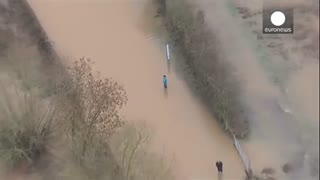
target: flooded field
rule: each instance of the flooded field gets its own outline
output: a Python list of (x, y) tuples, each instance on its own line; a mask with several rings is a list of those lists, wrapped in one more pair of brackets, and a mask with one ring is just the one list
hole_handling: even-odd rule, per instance
[[(215, 161), (220, 160), (224, 162), (226, 179), (242, 179), (244, 175), (242, 164), (232, 144), (232, 140), (224, 133), (210, 114), (191, 93), (184, 82), (173, 72), (168, 72), (163, 44), (159, 44), (146, 34), (144, 28), (144, 11), (148, 0), (132, 1), (128, 0), (114, 1), (91, 0), (86, 1), (74, 0), (28, 0), (60, 55), (67, 58), (66, 65), (74, 59), (84, 56), (92, 59), (95, 63), (95, 68), (104, 76), (111, 77), (124, 85), (128, 95), (129, 101), (122, 113), (127, 121), (144, 121), (154, 130), (153, 149), (160, 153), (164, 150), (175, 159), (175, 172), (179, 180), (196, 179), (213, 179), (217, 178), (215, 166)], [(162, 84), (162, 77), (165, 73), (168, 77), (168, 90), (164, 91)]]

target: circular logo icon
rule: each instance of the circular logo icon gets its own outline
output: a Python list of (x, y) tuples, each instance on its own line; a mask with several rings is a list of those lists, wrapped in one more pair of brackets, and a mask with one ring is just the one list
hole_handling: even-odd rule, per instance
[(274, 11), (276, 12), (273, 12), (271, 16), (271, 20), (272, 24), (276, 26), (280, 26), (284, 24), (286, 20), (286, 18), (283, 12), (279, 11)]

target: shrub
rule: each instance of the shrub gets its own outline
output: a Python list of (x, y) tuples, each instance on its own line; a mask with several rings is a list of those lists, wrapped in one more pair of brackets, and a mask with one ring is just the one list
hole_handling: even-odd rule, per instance
[[(69, 161), (63, 166), (63, 170), (60, 172), (59, 179), (73, 180), (88, 180), (92, 179), (99, 180), (123, 180), (122, 172), (116, 161), (113, 156), (114, 156), (109, 147), (109, 144), (102, 138), (97, 134), (93, 134), (88, 138), (86, 133), (81, 134), (80, 131), (75, 138), (74, 136), (74, 142), (67, 145), (68, 151), (67, 155), (70, 157)], [(85, 152), (83, 150), (85, 146)]]
[(48, 103), (37, 99), (34, 95), (22, 92), (15, 86), (3, 87), (1, 83), (0, 122), (1, 122), (0, 131), (0, 155), (3, 161), (4, 160), (7, 167), (12, 168), (16, 168), (20, 166), (26, 166), (33, 167), (44, 155), (48, 153), (48, 147), (54, 134), (53, 133), (55, 125), (55, 121), (58, 117), (58, 113), (54, 110), (56, 109)]
[(111, 142), (113, 151), (124, 173), (125, 180), (171, 180), (175, 179), (172, 173), (172, 164), (168, 164), (168, 159), (166, 159), (165, 154), (160, 155), (147, 151), (151, 138), (150, 134), (147, 130), (146, 126), (139, 124), (128, 124), (119, 130), (113, 137)]

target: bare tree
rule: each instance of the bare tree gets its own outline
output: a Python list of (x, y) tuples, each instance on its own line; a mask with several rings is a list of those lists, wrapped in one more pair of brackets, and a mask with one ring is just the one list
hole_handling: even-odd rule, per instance
[(95, 130), (102, 134), (109, 139), (113, 131), (124, 124), (118, 114), (118, 110), (127, 103), (127, 97), (124, 88), (115, 81), (109, 78), (102, 78), (98, 72), (95, 76), (92, 72), (92, 62), (88, 59), (82, 58), (78, 61), (75, 61), (73, 67), (68, 68), (72, 78), (64, 82), (60, 87), (60, 91), (63, 91), (63, 98), (66, 98), (68, 107), (64, 106), (63, 107), (75, 112), (78, 113), (77, 118), (78, 123), (82, 123), (87, 129), (91, 131)]
[[(63, 103), (61, 107), (65, 110), (67, 109), (69, 126), (66, 132), (72, 138), (74, 146), (81, 149), (81, 156), (85, 156), (87, 148), (91, 143), (92, 140), (97, 134), (107, 141), (117, 128), (121, 127), (123, 123), (117, 111), (127, 102), (127, 97), (124, 88), (115, 81), (108, 78), (102, 78), (98, 72), (95, 76), (92, 72), (92, 62), (88, 59), (82, 58), (78, 61), (75, 61), (73, 66), (69, 68), (70, 78), (66, 80), (59, 86), (58, 91)], [(81, 148), (78, 146), (81, 141)]]
[(129, 124), (122, 128), (112, 139), (112, 149), (116, 157), (120, 163), (119, 163), (124, 172), (126, 180), (136, 180), (140, 179), (149, 180), (168, 180), (173, 179), (172, 171), (172, 167), (173, 161), (171, 161), (169, 165), (164, 152), (162, 155), (149, 152), (148, 149), (149, 141), (151, 138), (148, 130), (145, 125), (135, 124)]

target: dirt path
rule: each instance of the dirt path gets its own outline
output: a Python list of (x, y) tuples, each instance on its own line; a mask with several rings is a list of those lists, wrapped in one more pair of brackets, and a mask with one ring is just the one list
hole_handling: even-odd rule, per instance
[(204, 109), (196, 99), (192, 97), (185, 84), (173, 73), (168, 75), (169, 87), (167, 94), (163, 91), (161, 80), (163, 74), (168, 74), (164, 51), (160, 46), (148, 38), (143, 30), (143, 12), (147, 0), (134, 1), (124, 0), (120, 1), (84, 0), (57, 0), (53, 1), (45, 0), (28, 0), (35, 11), (57, 50), (60, 54), (70, 57), (79, 57), (84, 56), (92, 58), (96, 63), (96, 67), (103, 75), (112, 77), (124, 85), (128, 93), (129, 102), (123, 113), (128, 121), (134, 121), (144, 120), (154, 129), (155, 137), (155, 148), (162, 152), (163, 145), (167, 152), (175, 155), (178, 179), (185, 180), (208, 179), (212, 180), (217, 177), (214, 164), (216, 160), (223, 160), (225, 168), (225, 180), (242, 179), (244, 175), (242, 166), (229, 138), (225, 135), (211, 116)]

